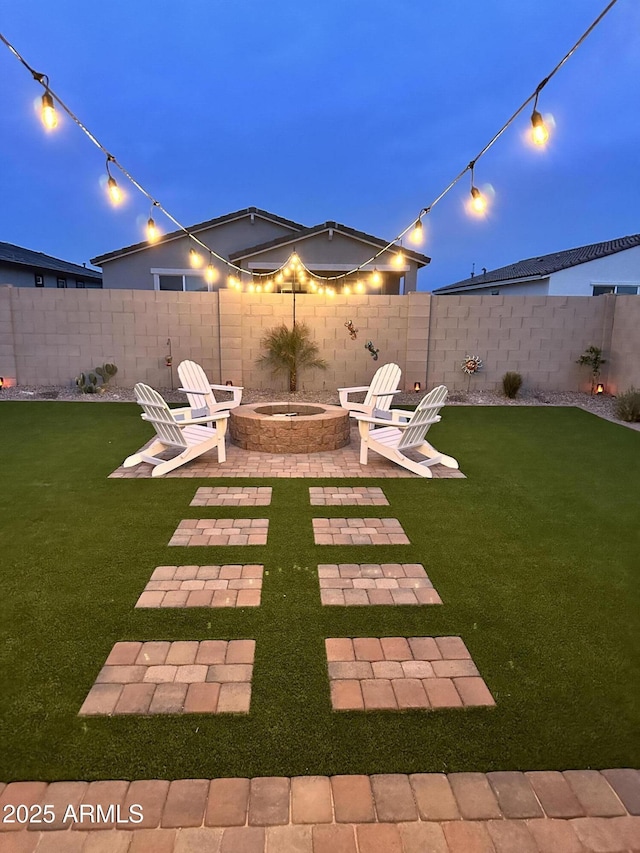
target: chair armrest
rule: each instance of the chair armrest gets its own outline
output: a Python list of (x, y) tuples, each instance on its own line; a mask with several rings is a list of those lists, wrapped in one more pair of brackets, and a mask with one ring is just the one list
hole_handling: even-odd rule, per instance
[(176, 390), (178, 390), (185, 393), (203, 396), (206, 396), (211, 392), (205, 391), (180, 387)]
[(337, 388), (338, 392), (363, 392), (369, 390), (369, 386), (353, 386), (355, 387)]
[(244, 390), (244, 386), (233, 386), (225, 385), (211, 384), (210, 387), (211, 389), (229, 392), (241, 391)]
[(225, 420), (229, 418), (229, 411), (222, 411), (203, 416), (192, 418), (187, 418), (176, 422), (178, 426), (193, 425), (203, 424)]
[[(356, 419), (356, 420), (376, 425), (387, 427), (391, 426), (400, 429), (404, 429), (412, 425), (409, 420), (404, 422), (386, 419), (382, 419), (370, 417), (358, 414), (353, 415)], [(422, 422), (424, 426), (433, 424), (440, 421), (440, 417), (436, 416), (435, 418)]]

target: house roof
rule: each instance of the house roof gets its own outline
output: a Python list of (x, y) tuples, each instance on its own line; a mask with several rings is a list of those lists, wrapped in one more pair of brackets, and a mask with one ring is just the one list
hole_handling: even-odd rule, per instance
[(5, 242), (0, 242), (0, 263), (5, 263), (17, 266), (25, 266), (37, 270), (48, 270), (66, 273), (86, 279), (101, 281), (103, 276), (99, 271), (65, 261), (54, 257)]
[(624, 237), (527, 259), (459, 281), (453, 284), (434, 289), (433, 293), (438, 294), (479, 287), (498, 282), (505, 284), (517, 283), (523, 280), (541, 278), (553, 273), (617, 253), (640, 245), (640, 233)]
[[(366, 243), (380, 249), (388, 246), (388, 241), (333, 221), (329, 221), (309, 228), (302, 228), (297, 234), (276, 238), (261, 244), (231, 253), (229, 259), (233, 261), (243, 260), (262, 253), (270, 249), (289, 244), (332, 230)], [(431, 259), (425, 255), (403, 248), (403, 253), (416, 262), (420, 268), (431, 262)]]
[[(258, 216), (297, 231), (304, 229), (304, 225), (255, 207), (248, 207), (188, 227), (189, 232), (194, 233), (251, 215)], [(115, 259), (124, 255), (149, 248), (149, 241), (143, 241), (96, 257), (91, 259), (91, 263), (101, 266), (104, 263)], [(185, 236), (185, 232), (181, 230), (175, 230), (162, 236), (154, 245), (158, 245)]]

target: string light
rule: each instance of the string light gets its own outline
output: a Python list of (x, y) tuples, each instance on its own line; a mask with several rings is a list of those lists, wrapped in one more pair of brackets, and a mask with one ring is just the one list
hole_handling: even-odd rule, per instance
[(471, 187), (470, 191), (471, 199), (469, 206), (470, 212), (480, 215), (484, 214), (486, 212), (487, 204), (486, 196), (474, 185), (474, 171), (475, 163), (473, 162), (469, 164), (471, 176)]
[(149, 216), (147, 223), (147, 238), (150, 243), (156, 242), (160, 238), (160, 233), (152, 216), (153, 211), (154, 203), (151, 208)]
[(202, 266), (203, 260), (202, 256), (193, 248), (190, 248), (189, 253), (189, 261), (192, 268), (198, 268)]
[(371, 277), (371, 284), (374, 286), (379, 286), (382, 282), (382, 278), (380, 272), (375, 267)]
[(410, 241), (416, 245), (422, 244), (424, 237), (424, 230), (421, 216), (428, 211), (423, 211), (417, 219), (410, 234)]
[[(419, 215), (417, 220), (408, 225), (403, 231), (371, 257), (350, 271), (332, 276), (318, 276), (326, 281), (344, 279), (360, 271), (397, 245), (409, 231), (415, 232), (424, 212), (428, 211), (446, 196), (470, 168), (491, 148), (531, 101), (536, 100), (531, 118), (534, 141), (539, 146), (548, 140), (549, 131), (541, 115), (536, 108), (539, 92), (570, 58), (618, 1), (611, 0), (572, 47), (535, 90), (493, 136), (475, 157)], [(48, 78), (32, 68), (9, 41), (0, 32), (0, 39), (45, 90), (42, 100), (42, 119), (49, 130), (57, 125), (57, 118), (55, 114), (54, 99), (60, 107), (78, 126), (95, 146), (107, 156), (108, 192), (114, 204), (119, 204), (123, 198), (122, 192), (109, 171), (109, 162), (114, 163), (134, 186), (154, 204), (153, 197), (108, 151), (61, 99), (50, 89)], [(228, 259), (221, 256), (207, 246), (158, 202), (154, 202), (159, 209), (185, 235), (231, 269), (242, 272), (242, 269)], [(486, 209), (486, 199), (472, 182), (471, 193), (474, 210)], [(401, 250), (394, 255), (392, 262), (399, 267), (405, 262)]]
[(118, 206), (123, 200), (123, 194), (115, 179), (111, 174), (109, 164), (111, 162), (115, 162), (115, 158), (108, 154), (106, 162), (106, 169), (108, 177), (107, 184), (108, 193), (113, 204)]
[(212, 256), (210, 252), (209, 261), (205, 273), (205, 278), (208, 284), (212, 284), (218, 279), (219, 275), (218, 271), (214, 266), (212, 262)]
[(49, 130), (55, 129), (58, 124), (58, 119), (53, 99), (48, 87), (48, 77), (45, 76), (46, 84), (46, 90), (42, 97), (42, 101), (41, 116), (44, 126)]

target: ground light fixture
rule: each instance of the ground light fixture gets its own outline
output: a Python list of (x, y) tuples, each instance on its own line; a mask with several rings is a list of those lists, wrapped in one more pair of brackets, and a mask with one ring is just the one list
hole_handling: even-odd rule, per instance
[(595, 391), (596, 395), (605, 393), (604, 392), (604, 386), (602, 383), (598, 383)]
[(421, 384), (419, 381), (415, 381), (413, 389), (415, 393), (416, 391), (416, 393), (421, 391)]

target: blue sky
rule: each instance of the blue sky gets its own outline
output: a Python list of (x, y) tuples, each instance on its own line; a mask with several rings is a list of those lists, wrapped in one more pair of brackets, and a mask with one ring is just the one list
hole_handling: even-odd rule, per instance
[[(516, 3), (511, 0), (325, 0), (321, 3), (284, 0), (113, 1), (101, 7), (78, 0), (5, 1), (0, 29), (35, 69), (48, 74), (53, 89), (133, 175), (186, 226), (253, 204), (310, 226), (331, 219), (391, 240), (449, 183), (538, 84), (606, 5), (605, 0), (544, 0)], [(482, 221), (467, 216), (468, 176), (429, 214), (423, 250), (433, 262), (420, 276), (420, 289), (429, 290), (469, 276), (472, 266), (491, 269), (524, 258), (638, 232), (638, 153), (640, 149), (640, 3), (621, 0), (540, 95), (540, 111), (554, 115), (556, 126), (547, 149), (536, 151), (522, 141), (529, 124), (529, 108), (476, 166), (476, 184), (492, 184), (496, 194), (489, 213)], [(80, 263), (141, 239), (150, 204), (131, 187), (126, 205), (113, 209), (103, 191), (104, 157), (67, 118), (54, 133), (45, 134), (33, 105), (43, 91), (0, 43), (0, 239)], [(165, 231), (173, 226), (157, 217)]]

